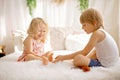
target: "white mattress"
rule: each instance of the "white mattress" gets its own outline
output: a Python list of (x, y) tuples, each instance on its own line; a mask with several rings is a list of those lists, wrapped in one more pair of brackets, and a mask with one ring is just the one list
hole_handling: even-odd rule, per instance
[[(41, 64), (41, 61), (37, 60), (30, 61), (26, 62), (18, 62), (16, 61), (18, 57), (20, 54), (19, 52), (15, 52), (13, 53), (8, 55), (4, 57), (0, 58), (0, 80), (120, 80), (120, 63), (115, 66), (108, 68), (98, 67), (94, 67), (90, 69), (92, 70), (88, 72), (84, 72), (80, 69), (75, 69), (72, 67), (74, 67), (71, 61), (67, 61), (55, 63), (49, 63), (49, 64), (45, 66)], [(61, 54), (65, 53), (66, 54), (72, 52), (70, 51), (54, 51), (55, 55), (54, 56), (58, 55), (56, 54)]]

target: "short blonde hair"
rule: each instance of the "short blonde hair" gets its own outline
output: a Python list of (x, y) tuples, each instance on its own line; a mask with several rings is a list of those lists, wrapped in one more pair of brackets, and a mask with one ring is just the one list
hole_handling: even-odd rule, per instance
[(43, 40), (42, 39), (43, 43), (46, 39), (48, 31), (48, 26), (46, 22), (41, 18), (33, 18), (31, 22), (27, 31), (28, 34), (31, 35), (35, 35), (38, 31), (39, 28), (40, 30), (43, 26), (44, 25), (45, 25), (44, 28), (45, 26), (46, 32), (46, 33)]
[(93, 24), (94, 24), (95, 21), (98, 23), (96, 24), (98, 29), (99, 28), (102, 26), (103, 28), (103, 19), (100, 13), (96, 10), (92, 8), (90, 8), (86, 10), (81, 14), (80, 19), (81, 24), (82, 23), (87, 22)]

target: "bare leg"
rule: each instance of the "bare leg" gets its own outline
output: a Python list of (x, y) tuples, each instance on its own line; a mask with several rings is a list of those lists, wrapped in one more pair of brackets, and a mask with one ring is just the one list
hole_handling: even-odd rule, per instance
[(48, 59), (46, 57), (42, 56), (36, 56), (32, 54), (28, 54), (25, 58), (25, 61), (36, 60), (41, 60), (44, 65), (47, 65), (48, 63)]
[(51, 63), (53, 60), (53, 52), (49, 52), (51, 51), (47, 52), (44, 56), (46, 56)]
[(75, 56), (73, 60), (74, 65), (77, 66), (81, 67), (82, 66), (88, 66), (90, 62), (90, 58), (87, 57), (80, 54), (80, 55)]
[(75, 57), (74, 58), (73, 62), (76, 67), (80, 68), (85, 72), (90, 71), (90, 67), (88, 67), (89, 63), (90, 63), (90, 59), (87, 57), (82, 55), (78, 55)]
[(49, 64), (48, 63), (48, 59), (44, 56), (42, 56), (42, 63), (45, 65)]

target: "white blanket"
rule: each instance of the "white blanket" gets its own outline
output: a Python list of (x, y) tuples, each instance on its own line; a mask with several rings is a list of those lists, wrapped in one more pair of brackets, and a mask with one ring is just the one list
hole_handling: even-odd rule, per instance
[[(41, 64), (41, 61), (37, 60), (30, 61), (26, 62), (18, 62), (16, 61), (18, 57), (21, 54), (15, 53), (11, 54), (10, 54), (4, 57), (0, 58), (0, 80), (120, 80), (120, 63), (115, 66), (108, 68), (98, 67), (94, 67), (90, 69), (92, 70), (88, 72), (84, 72), (80, 69), (75, 69), (72, 67), (74, 67), (71, 61), (66, 61), (55, 63), (49, 63), (49, 64), (45, 66)], [(54, 53), (65, 53), (65, 52), (61, 51), (57, 51)], [(67, 53), (69, 52), (66, 52), (66, 54)]]

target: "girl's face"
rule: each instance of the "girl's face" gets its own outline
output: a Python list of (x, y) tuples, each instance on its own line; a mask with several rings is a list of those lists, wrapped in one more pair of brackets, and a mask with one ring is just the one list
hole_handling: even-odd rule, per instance
[(44, 26), (43, 27), (37, 30), (37, 34), (35, 36), (36, 39), (43, 39), (46, 35), (46, 30)]
[(82, 28), (87, 34), (91, 33), (95, 31), (95, 26), (94, 25), (87, 22), (83, 23), (82, 24)]

